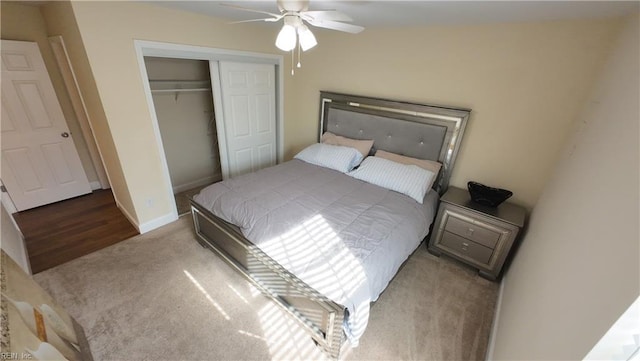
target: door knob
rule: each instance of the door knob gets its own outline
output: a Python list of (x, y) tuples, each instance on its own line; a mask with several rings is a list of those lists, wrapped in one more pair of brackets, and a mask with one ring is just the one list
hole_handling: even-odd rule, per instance
[(67, 138), (69, 137), (69, 133), (68, 132), (65, 132), (61, 133), (61, 135), (63, 138)]

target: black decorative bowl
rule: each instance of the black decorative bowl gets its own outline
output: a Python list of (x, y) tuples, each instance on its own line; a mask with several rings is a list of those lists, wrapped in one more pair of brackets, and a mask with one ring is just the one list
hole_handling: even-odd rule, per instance
[(468, 189), (471, 196), (472, 201), (479, 204), (486, 206), (492, 207), (496, 207), (513, 195), (511, 191), (503, 189), (489, 187), (482, 184), (476, 182), (470, 181), (468, 184)]

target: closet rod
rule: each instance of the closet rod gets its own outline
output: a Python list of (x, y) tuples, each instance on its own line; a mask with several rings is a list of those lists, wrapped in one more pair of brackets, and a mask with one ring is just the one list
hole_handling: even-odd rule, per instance
[(208, 83), (211, 81), (207, 80), (158, 80), (150, 79), (149, 82), (152, 83), (156, 83), (160, 84), (165, 83), (165, 84), (182, 83), (188, 84), (199, 83)]
[(189, 89), (181, 88), (176, 88), (174, 89), (152, 89), (151, 92), (154, 93), (167, 93), (186, 92), (207, 91), (211, 91), (211, 89), (209, 88), (193, 88)]

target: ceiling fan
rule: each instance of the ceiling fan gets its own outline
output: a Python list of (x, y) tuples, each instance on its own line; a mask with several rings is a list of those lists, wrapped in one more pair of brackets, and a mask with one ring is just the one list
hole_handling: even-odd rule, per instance
[(311, 30), (307, 27), (306, 23), (315, 27), (324, 28), (351, 33), (360, 33), (365, 27), (344, 23), (353, 21), (350, 17), (345, 14), (335, 10), (309, 10), (309, 0), (277, 0), (277, 4), (280, 12), (279, 14), (261, 10), (242, 7), (230, 4), (220, 4), (222, 5), (240, 10), (268, 15), (271, 17), (233, 22), (236, 23), (255, 22), (259, 21), (270, 22), (276, 22), (283, 20), (283, 26), (276, 39), (275, 45), (280, 49), (284, 51), (292, 51), (292, 59), (293, 57), (293, 51), (298, 45), (298, 62), (297, 67), (300, 67), (300, 50), (306, 51), (317, 45), (317, 41)]

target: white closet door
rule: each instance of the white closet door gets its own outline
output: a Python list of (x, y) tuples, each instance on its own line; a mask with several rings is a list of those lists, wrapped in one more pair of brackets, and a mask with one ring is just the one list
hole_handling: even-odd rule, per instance
[(275, 65), (229, 62), (219, 63), (222, 96), (223, 124), (228, 162), (229, 177), (231, 177), (265, 168), (276, 164), (276, 102)]
[(59, 104), (37, 44), (33, 42), (1, 40), (2, 107), (1, 122), (2, 146), (2, 180), (12, 200), (19, 211), (92, 192)]

